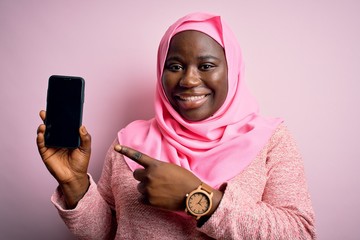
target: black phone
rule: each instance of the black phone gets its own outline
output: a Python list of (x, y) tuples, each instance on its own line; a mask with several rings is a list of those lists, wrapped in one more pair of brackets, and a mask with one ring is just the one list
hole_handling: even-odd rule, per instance
[(66, 148), (77, 148), (80, 144), (80, 140), (79, 129), (82, 123), (84, 96), (85, 82), (83, 78), (74, 76), (51, 75), (48, 81), (47, 100), (45, 124), (46, 125), (45, 136), (45, 144), (47, 147)]

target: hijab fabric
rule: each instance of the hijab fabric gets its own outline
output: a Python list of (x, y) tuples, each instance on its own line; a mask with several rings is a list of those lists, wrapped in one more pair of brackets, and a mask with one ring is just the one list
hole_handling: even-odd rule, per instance
[[(192, 13), (181, 18), (169, 27), (160, 42), (157, 61), (157, 80), (155, 100), (155, 117), (149, 120), (136, 120), (118, 132), (119, 143), (132, 148), (161, 161), (175, 164), (191, 171), (203, 181), (213, 187), (217, 187), (236, 176), (254, 160), (257, 155), (265, 145), (282, 120), (277, 118), (265, 118), (259, 115), (257, 102), (247, 89), (244, 79), (244, 65), (240, 48), (235, 36), (220, 16), (204, 13)], [(214, 115), (204, 120), (198, 121), (188, 121), (175, 111), (169, 102), (162, 87), (162, 75), (165, 61), (171, 39), (175, 34), (187, 30), (194, 30), (202, 32), (211, 37), (224, 48), (228, 69), (228, 92), (224, 103)], [(125, 157), (126, 162), (131, 170), (141, 167), (133, 161)]]

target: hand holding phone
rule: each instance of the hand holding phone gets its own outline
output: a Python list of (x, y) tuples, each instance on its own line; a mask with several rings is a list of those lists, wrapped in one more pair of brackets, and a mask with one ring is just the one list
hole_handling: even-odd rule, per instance
[(91, 138), (84, 126), (81, 126), (82, 112), (82, 108), (84, 96), (84, 82), (76, 77), (56, 76), (50, 76), (49, 83), (47, 101), (47, 112), (41, 110), (40, 116), (44, 124), (40, 124), (37, 131), (37, 146), (41, 157), (48, 170), (58, 182), (61, 189), (64, 195), (66, 204), (68, 208), (74, 208), (78, 202), (86, 192), (90, 184), (87, 174), (88, 165), (90, 160), (91, 148)]

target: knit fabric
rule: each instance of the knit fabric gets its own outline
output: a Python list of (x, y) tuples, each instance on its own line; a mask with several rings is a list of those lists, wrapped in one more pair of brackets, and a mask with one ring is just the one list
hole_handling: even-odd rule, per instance
[(112, 150), (117, 140), (110, 147), (106, 156), (103, 171), (97, 185), (89, 175), (91, 183), (89, 190), (79, 202), (76, 208), (71, 210), (66, 210), (64, 200), (60, 189), (56, 190), (51, 199), (68, 228), (80, 239), (172, 239), (284, 239), (288, 240), (303, 239), (315, 239), (314, 215), (307, 187), (302, 159), (292, 136), (285, 125), (280, 124), (268, 142), (251, 164), (238, 175), (224, 184), (224, 194), (220, 204), (215, 212), (201, 227), (197, 227), (196, 220), (186, 215), (163, 210), (139, 203), (138, 199), (140, 195), (137, 191), (137, 182), (134, 178), (122, 155)]

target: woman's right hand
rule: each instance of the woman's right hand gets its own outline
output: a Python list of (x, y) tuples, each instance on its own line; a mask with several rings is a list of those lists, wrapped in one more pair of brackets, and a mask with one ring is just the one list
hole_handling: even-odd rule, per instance
[[(86, 192), (90, 184), (87, 173), (91, 151), (91, 137), (84, 126), (81, 126), (79, 130), (80, 136), (80, 145), (77, 149), (57, 148), (49, 148), (45, 146), (44, 134), (46, 128), (44, 124), (38, 126), (37, 135), (37, 144), (40, 155), (45, 165), (49, 171), (58, 182), (65, 197), (65, 200), (68, 208), (74, 208)], [(43, 121), (45, 120), (46, 112), (44, 111), (40, 111), (40, 116)]]

